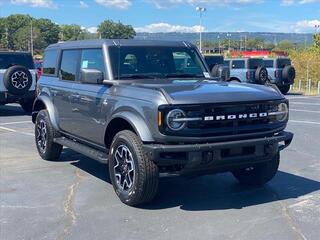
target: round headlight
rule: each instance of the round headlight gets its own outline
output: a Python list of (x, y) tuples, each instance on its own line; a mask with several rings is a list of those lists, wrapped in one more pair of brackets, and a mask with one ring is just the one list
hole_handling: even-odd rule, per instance
[(280, 103), (275, 110), (269, 113), (269, 116), (274, 116), (276, 121), (278, 121), (282, 122), (287, 120), (288, 118), (289, 111), (288, 106), (286, 103)]
[(185, 127), (186, 123), (187, 122), (183, 121), (183, 118), (185, 118), (185, 112), (179, 109), (173, 109), (175, 110), (171, 110), (167, 115), (166, 120), (167, 125), (171, 130), (176, 131), (183, 129)]
[(288, 105), (285, 103), (281, 103), (278, 105), (278, 109), (279, 115), (277, 115), (277, 120), (283, 122), (281, 121), (286, 121), (288, 117), (289, 112)]

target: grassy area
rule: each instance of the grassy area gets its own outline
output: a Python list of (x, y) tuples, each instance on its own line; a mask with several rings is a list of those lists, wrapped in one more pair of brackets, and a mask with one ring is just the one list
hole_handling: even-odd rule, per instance
[(304, 95), (320, 95), (318, 88), (318, 87), (317, 83), (313, 82), (311, 86), (310, 90), (309, 92), (309, 88), (306, 82), (305, 81), (301, 81), (300, 88), (299, 87), (299, 81), (298, 81), (291, 87), (290, 92), (293, 93), (300, 93)]

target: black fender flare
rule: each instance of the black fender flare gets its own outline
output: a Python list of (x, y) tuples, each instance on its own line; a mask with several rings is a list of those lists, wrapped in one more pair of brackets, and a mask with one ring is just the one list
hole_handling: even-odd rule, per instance
[(35, 123), (36, 117), (39, 111), (43, 109), (46, 109), (48, 112), (51, 123), (54, 129), (59, 130), (57, 119), (57, 113), (53, 104), (49, 96), (45, 95), (39, 95), (35, 100), (33, 105), (32, 118), (32, 122)]
[(138, 135), (142, 141), (143, 142), (152, 142), (155, 140), (154, 139), (150, 130), (147, 123), (145, 121), (141, 116), (136, 114), (132, 112), (126, 111), (122, 111), (113, 115), (109, 122), (108, 122), (106, 130), (108, 128), (109, 124), (113, 119), (120, 118), (128, 122), (132, 127)]

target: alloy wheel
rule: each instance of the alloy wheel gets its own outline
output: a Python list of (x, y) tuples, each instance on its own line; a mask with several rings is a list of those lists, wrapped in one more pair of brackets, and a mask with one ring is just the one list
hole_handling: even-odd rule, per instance
[(11, 77), (11, 81), (13, 86), (18, 89), (23, 89), (27, 86), (28, 82), (28, 77), (26, 73), (22, 71), (17, 71), (13, 73)]
[(124, 145), (121, 145), (117, 147), (117, 148), (114, 155), (114, 171), (116, 182), (119, 188), (123, 190), (124, 191), (129, 191), (132, 187), (134, 182), (135, 176), (135, 169), (134, 160), (131, 152), (128, 147)]
[(37, 125), (37, 134), (36, 138), (38, 147), (41, 152), (43, 153), (45, 151), (47, 144), (47, 126), (45, 121), (41, 119)]

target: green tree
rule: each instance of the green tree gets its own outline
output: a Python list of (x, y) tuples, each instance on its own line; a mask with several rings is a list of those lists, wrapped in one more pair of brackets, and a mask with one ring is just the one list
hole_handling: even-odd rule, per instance
[(263, 39), (257, 38), (251, 38), (247, 40), (246, 43), (246, 47), (249, 49), (261, 49), (265, 48), (265, 43)]
[(82, 30), (80, 26), (75, 24), (70, 24), (72, 25), (62, 25), (60, 26), (60, 30), (59, 39), (62, 41), (77, 40), (81, 39), (81, 35), (83, 31)]
[(288, 51), (293, 50), (295, 49), (295, 45), (291, 42), (287, 40), (282, 40), (284, 41), (279, 42), (275, 49), (274, 50)]
[(54, 23), (51, 20), (47, 19), (41, 18), (39, 19), (33, 20), (32, 25), (33, 23), (33, 28), (37, 30), (34, 31), (39, 31), (39, 34), (36, 34), (36, 38), (41, 38), (36, 41), (41, 41), (45, 44), (43, 45), (49, 45), (55, 43), (57, 43), (59, 39), (59, 34), (60, 30), (58, 25)]
[(7, 43), (6, 38), (6, 19), (4, 18), (0, 18), (0, 50), (1, 48), (5, 48), (7, 47), (6, 44), (7, 46), (6, 41)]
[(131, 25), (125, 25), (121, 23), (116, 23), (110, 20), (104, 20), (98, 27), (98, 32), (102, 38), (115, 39), (119, 38), (120, 39), (128, 39), (133, 38), (136, 34), (136, 32), (135, 31)]
[(314, 42), (314, 47), (320, 50), (320, 33), (316, 33), (318, 34), (314, 34), (313, 38)]
[(9, 50), (10, 49), (15, 50), (20, 49), (21, 45), (24, 40), (20, 40), (19, 38), (23, 36), (22, 35), (26, 36), (27, 28), (29, 28), (29, 32), (30, 32), (32, 16), (31, 18), (29, 15), (17, 14), (13, 14), (15, 15), (11, 15), (6, 18), (6, 26), (8, 33), (8, 40), (7, 38)]

